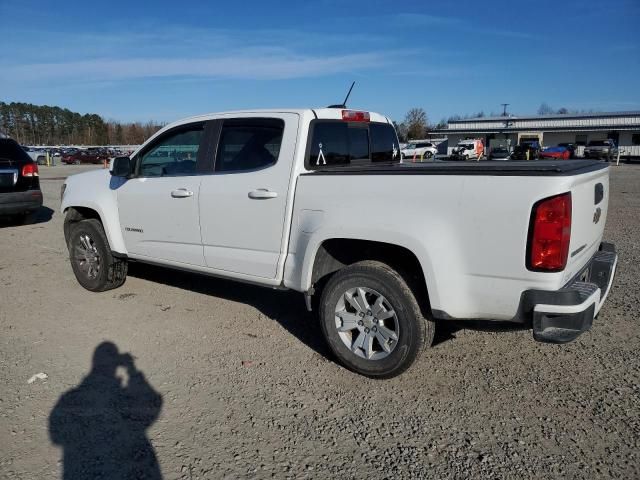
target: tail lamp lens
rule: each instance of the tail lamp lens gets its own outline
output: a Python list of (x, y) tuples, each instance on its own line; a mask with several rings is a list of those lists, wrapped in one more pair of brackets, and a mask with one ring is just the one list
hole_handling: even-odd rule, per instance
[(22, 171), (21, 173), (23, 177), (38, 177), (39, 175), (38, 168), (37, 164), (33, 163), (28, 163), (30, 164), (26, 164), (22, 167)]
[(532, 213), (532, 221), (529, 234), (529, 252), (527, 266), (530, 270), (555, 272), (563, 270), (566, 266), (568, 255), (571, 232), (571, 224), (572, 208), (571, 193), (567, 193), (545, 199), (534, 205)]

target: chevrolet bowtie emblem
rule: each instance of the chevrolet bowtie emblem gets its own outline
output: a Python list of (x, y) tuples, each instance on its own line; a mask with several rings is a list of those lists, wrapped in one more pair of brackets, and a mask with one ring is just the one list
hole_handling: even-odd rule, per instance
[(597, 207), (595, 211), (593, 217), (593, 223), (596, 224), (599, 222), (601, 215), (602, 212), (600, 207)]

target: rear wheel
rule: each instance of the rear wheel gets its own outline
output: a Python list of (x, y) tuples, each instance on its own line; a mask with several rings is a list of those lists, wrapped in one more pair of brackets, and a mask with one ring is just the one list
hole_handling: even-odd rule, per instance
[(86, 219), (73, 224), (70, 231), (68, 247), (72, 268), (79, 283), (85, 288), (91, 291), (104, 291), (119, 287), (125, 282), (127, 273), (128, 261), (113, 257), (102, 225), (98, 219)]
[(388, 378), (398, 375), (411, 366), (425, 347), (431, 344), (435, 330), (434, 322), (424, 317), (414, 294), (403, 277), (388, 265), (375, 261), (364, 261), (348, 266), (334, 274), (324, 289), (320, 301), (320, 317), (322, 330), (330, 347), (340, 362), (348, 368), (360, 374), (375, 378)]
[(73, 163), (75, 165), (79, 165), (81, 164), (80, 160), (74, 160)]

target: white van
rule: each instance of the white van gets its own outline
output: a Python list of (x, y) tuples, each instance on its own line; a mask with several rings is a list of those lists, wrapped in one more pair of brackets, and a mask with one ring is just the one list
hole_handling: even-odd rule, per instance
[(452, 152), (451, 158), (455, 160), (480, 160), (484, 155), (484, 143), (482, 139), (466, 139), (459, 142)]

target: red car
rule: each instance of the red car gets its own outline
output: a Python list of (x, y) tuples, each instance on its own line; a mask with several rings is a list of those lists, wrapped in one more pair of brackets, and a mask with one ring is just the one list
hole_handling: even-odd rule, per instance
[(567, 160), (571, 157), (571, 153), (569, 149), (559, 146), (554, 147), (548, 147), (542, 150), (539, 155), (539, 158), (543, 159), (546, 158), (550, 158)]
[(80, 150), (70, 154), (66, 154), (62, 156), (61, 161), (66, 164), (98, 164), (102, 163), (110, 157), (98, 150), (89, 150)]

